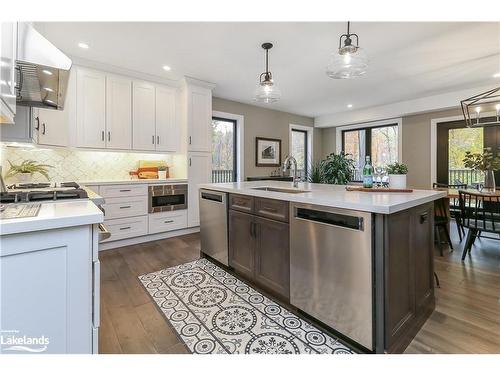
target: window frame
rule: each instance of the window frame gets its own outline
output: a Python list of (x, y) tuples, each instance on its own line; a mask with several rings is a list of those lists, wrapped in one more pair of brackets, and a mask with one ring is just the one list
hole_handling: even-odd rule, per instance
[(227, 122), (231, 122), (233, 125), (233, 178), (233, 182), (237, 182), (239, 177), (238, 172), (238, 120), (230, 118), (223, 117), (216, 115), (213, 114), (211, 119), (213, 120)]
[[(309, 170), (309, 160), (308, 162), (309, 156), (308, 158), (309, 152), (309, 144), (308, 146), (309, 140), (309, 133), (307, 130), (296, 128), (291, 128), (290, 131), (291, 137), (293, 134), (293, 132), (301, 133), (304, 134), (304, 176), (307, 177)], [(292, 138), (290, 141), (290, 145), (292, 145)], [(292, 151), (290, 148), (290, 155)]]

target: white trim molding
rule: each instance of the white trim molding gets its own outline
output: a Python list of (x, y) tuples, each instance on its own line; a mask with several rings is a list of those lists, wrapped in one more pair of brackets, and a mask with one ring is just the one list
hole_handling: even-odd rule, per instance
[(397, 124), (398, 128), (398, 161), (402, 161), (402, 134), (403, 130), (402, 125), (402, 117), (384, 120), (354, 124), (340, 127), (336, 127), (336, 153), (338, 154), (342, 149), (342, 131), (346, 130), (350, 130), (362, 128), (378, 127), (386, 125), (390, 125)]
[(242, 182), (245, 180), (244, 167), (244, 116), (242, 115), (234, 114), (215, 110), (211, 112), (213, 117), (218, 117), (236, 121), (236, 134), (237, 140), (236, 138), (237, 146), (236, 144), (237, 154), (237, 181)]

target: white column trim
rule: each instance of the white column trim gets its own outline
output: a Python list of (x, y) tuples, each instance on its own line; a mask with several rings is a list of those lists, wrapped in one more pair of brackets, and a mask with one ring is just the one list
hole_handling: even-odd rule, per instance
[(244, 169), (244, 116), (242, 115), (234, 114), (215, 110), (211, 112), (213, 117), (219, 117), (237, 121), (236, 122), (237, 130), (237, 166), (237, 182), (243, 182), (245, 178)]

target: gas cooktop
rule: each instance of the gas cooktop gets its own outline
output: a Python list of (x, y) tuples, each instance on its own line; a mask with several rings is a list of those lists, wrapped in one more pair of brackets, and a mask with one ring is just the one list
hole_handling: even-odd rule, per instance
[(81, 186), (74, 182), (69, 182), (65, 183), (40, 183), (18, 184), (12, 185), (8, 187), (8, 192), (0, 193), (0, 203), (17, 203), (41, 201), (53, 201), (69, 199), (87, 199), (88, 195), (86, 191), (80, 187)]

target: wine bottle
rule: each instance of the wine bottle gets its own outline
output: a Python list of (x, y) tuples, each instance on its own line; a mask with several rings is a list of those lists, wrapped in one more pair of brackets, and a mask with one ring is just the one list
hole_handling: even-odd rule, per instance
[(370, 156), (366, 156), (365, 161), (366, 161), (363, 170), (363, 187), (366, 188), (372, 188), (373, 186), (373, 166), (371, 165)]

